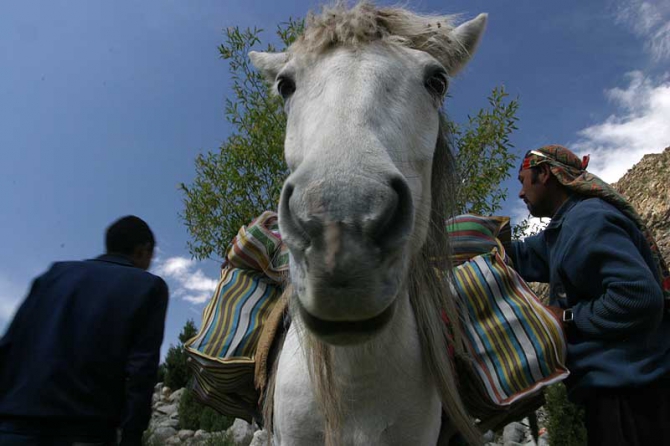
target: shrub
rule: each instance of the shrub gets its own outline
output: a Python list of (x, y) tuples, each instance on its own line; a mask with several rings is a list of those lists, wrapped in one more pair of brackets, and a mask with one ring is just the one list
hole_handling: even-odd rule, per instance
[(165, 365), (164, 384), (172, 390), (176, 390), (185, 387), (190, 379), (191, 373), (187, 364), (187, 357), (182, 345), (178, 346), (170, 346), (170, 347), (166, 356)]
[(197, 334), (197, 330), (193, 321), (188, 319), (179, 336), (180, 343), (177, 346), (171, 345), (166, 356), (164, 367), (164, 385), (168, 386), (170, 389), (175, 390), (185, 387), (188, 383), (192, 375), (192, 373), (187, 364), (187, 355), (183, 345), (187, 341)]
[(548, 387), (545, 393), (548, 418), (547, 428), (549, 433), (550, 441), (551, 446), (582, 446), (587, 444), (587, 436), (585, 427), (583, 422), (584, 418), (584, 413), (583, 409), (569, 402), (567, 398), (567, 392), (565, 386), (559, 383)]
[(201, 406), (203, 409), (200, 418), (200, 428), (209, 432), (217, 432), (226, 430), (234, 423), (234, 418), (223, 415), (220, 414), (211, 408), (206, 406)]
[(167, 368), (166, 370), (166, 365), (165, 363), (161, 363), (158, 368), (157, 379), (156, 383), (165, 383), (166, 374)]
[(236, 446), (235, 442), (231, 436), (227, 434), (217, 434), (212, 436), (205, 441), (204, 446)]
[(184, 429), (195, 430), (202, 429), (208, 432), (214, 432), (225, 431), (233, 424), (234, 418), (228, 417), (220, 414), (214, 410), (198, 402), (191, 391), (188, 388), (182, 395), (179, 404), (179, 415), (180, 429)]
[(153, 437), (153, 431), (152, 429), (148, 429), (143, 433), (142, 440), (142, 446), (161, 446), (161, 445), (157, 439)]

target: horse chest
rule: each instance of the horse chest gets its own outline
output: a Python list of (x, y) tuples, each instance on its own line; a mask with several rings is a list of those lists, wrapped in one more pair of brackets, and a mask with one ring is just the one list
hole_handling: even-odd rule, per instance
[[(410, 350), (402, 353), (388, 351), (380, 358), (365, 356), (357, 357), (335, 358), (335, 375), (338, 381), (338, 391), (341, 397), (342, 419), (340, 428), (342, 445), (355, 446), (435, 445), (440, 427), (441, 405), (430, 379), (422, 368), (418, 346), (400, 345)], [(275, 393), (275, 420), (276, 444), (281, 445), (310, 446), (323, 443), (324, 421), (309, 377), (306, 357), (295, 330), (290, 329), (280, 358)]]

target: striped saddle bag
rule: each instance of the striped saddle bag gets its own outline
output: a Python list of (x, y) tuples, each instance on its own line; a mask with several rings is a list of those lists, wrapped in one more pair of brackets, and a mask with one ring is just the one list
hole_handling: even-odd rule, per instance
[(282, 297), (285, 275), (288, 268), (288, 252), (279, 237), (277, 215), (272, 212), (265, 212), (247, 226), (242, 227), (230, 245), (222, 268), (220, 280), (213, 296), (203, 312), (201, 327), (197, 335), (185, 344), (189, 365), (194, 372), (193, 392), (198, 400), (225, 415), (243, 419), (249, 422), (253, 419), (260, 420), (259, 403), (258, 376), (266, 377), (265, 365), (276, 332), (282, 323), (285, 307)]
[(565, 366), (566, 346), (562, 327), (553, 314), (544, 307), (533, 292), (513, 268), (511, 260), (506, 254), (499, 237), (509, 223), (508, 218), (461, 215), (446, 222), (454, 255), (452, 287), (458, 303), (459, 316), (468, 359), (460, 361), (460, 367), (470, 368), (459, 373), (461, 394), (472, 414), (482, 420), (502, 420), (532, 411), (542, 403), (541, 389), (569, 376)]

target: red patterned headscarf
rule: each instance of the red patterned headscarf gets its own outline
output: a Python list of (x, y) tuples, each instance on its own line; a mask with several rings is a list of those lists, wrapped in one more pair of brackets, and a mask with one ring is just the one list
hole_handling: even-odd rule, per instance
[(652, 234), (630, 203), (611, 186), (595, 175), (586, 171), (589, 161), (589, 155), (585, 156), (581, 159), (565, 147), (558, 145), (549, 145), (528, 152), (524, 158), (520, 171), (544, 164), (549, 164), (552, 173), (562, 185), (578, 195), (600, 198), (616, 207), (629, 218), (634, 221), (645, 237), (651, 249), (654, 260), (658, 267), (661, 279), (661, 285), (665, 298), (666, 310), (670, 311), (670, 273)]

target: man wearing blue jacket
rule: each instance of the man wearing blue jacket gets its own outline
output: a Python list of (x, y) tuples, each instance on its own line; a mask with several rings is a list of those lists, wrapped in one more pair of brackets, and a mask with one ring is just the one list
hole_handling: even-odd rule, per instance
[(138, 217), (128, 216), (113, 223), (106, 232), (106, 254), (91, 260), (54, 263), (47, 272), (35, 279), (29, 294), (18, 310), (4, 337), (0, 341), (0, 446), (12, 445), (51, 446), (91, 445), (104, 446), (117, 444), (117, 429), (122, 430), (121, 445), (139, 446), (151, 414), (151, 399), (156, 378), (168, 299), (168, 288), (162, 279), (148, 272), (155, 244), (154, 237), (148, 225)]
[(589, 445), (625, 445), (670, 444), (670, 321), (667, 304), (670, 293), (668, 269), (653, 238), (637, 214), (626, 200), (598, 177), (586, 171), (588, 156), (581, 160), (566, 148), (554, 145), (528, 151), (518, 175), (522, 186), (519, 195), (533, 216), (552, 218), (547, 228), (538, 234), (512, 243), (510, 253), (516, 268), (526, 281), (550, 283), (550, 310), (563, 322), (568, 344), (568, 364), (571, 374), (566, 382), (570, 399), (584, 406)]

